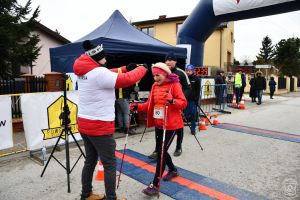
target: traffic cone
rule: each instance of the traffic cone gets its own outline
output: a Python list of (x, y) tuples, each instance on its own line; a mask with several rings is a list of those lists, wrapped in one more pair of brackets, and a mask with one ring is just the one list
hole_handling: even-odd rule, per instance
[(234, 93), (232, 102), (231, 106), (233, 107), (237, 107), (236, 98), (235, 94)]
[(199, 130), (207, 130), (207, 128), (205, 124), (205, 119), (203, 118), (201, 118), (201, 123), (199, 127)]
[(210, 114), (208, 113), (206, 113), (205, 123), (207, 127), (210, 123), (210, 120), (209, 122), (210, 118)]
[(246, 109), (245, 105), (245, 101), (242, 97), (242, 99), (239, 105), (239, 109)]
[(96, 176), (95, 179), (96, 180), (100, 181), (104, 181), (104, 169), (101, 161), (99, 161), (98, 167), (98, 171)]
[(214, 116), (213, 125), (215, 125), (219, 124), (219, 122), (217, 118), (218, 117), (216, 113)]

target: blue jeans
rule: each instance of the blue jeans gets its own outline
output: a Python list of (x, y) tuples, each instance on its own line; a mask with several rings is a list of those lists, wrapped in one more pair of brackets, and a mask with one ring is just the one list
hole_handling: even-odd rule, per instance
[(115, 103), (116, 113), (116, 115), (118, 126), (121, 129), (125, 129), (129, 127), (129, 115), (130, 111), (129, 107), (129, 103), (126, 99), (120, 98), (122, 99), (117, 99)]
[(256, 90), (257, 93), (258, 103), (259, 104), (263, 103), (262, 102), (263, 90)]
[(196, 107), (196, 103), (193, 101), (188, 101), (188, 103), (186, 109), (184, 110), (185, 116), (189, 123), (190, 121), (191, 123), (191, 133), (195, 133), (196, 124), (197, 114)]

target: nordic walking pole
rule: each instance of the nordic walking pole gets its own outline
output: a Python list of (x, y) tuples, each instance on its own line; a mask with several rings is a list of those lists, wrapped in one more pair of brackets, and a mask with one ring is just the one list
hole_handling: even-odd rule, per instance
[(160, 185), (163, 173), (162, 170), (162, 166), (164, 154), (164, 145), (165, 141), (166, 129), (167, 113), (168, 109), (168, 103), (166, 103), (165, 112), (163, 127), (163, 135), (162, 146), (161, 153), (160, 168), (160, 174), (158, 182), (158, 194), (157, 198), (159, 198), (160, 194)]
[(129, 118), (128, 129), (127, 127), (125, 142), (123, 152), (121, 163), (120, 170), (119, 169), (119, 174), (117, 184), (117, 189), (119, 188), (120, 180), (122, 172), (123, 163), (124, 161), (124, 157), (126, 153), (126, 148), (128, 139), (129, 131), (131, 120), (132, 114), (133, 116), (132, 111), (130, 111)]
[(146, 125), (143, 132), (141, 137), (140, 142), (142, 142), (143, 137), (145, 133), (147, 127), (147, 123)]

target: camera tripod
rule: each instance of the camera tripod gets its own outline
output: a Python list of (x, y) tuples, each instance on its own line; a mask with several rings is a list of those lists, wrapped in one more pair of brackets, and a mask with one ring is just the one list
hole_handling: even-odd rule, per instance
[[(63, 128), (59, 136), (46, 164), (42, 172), (41, 176), (42, 178), (48, 165), (52, 157), (53, 158), (66, 170), (67, 175), (68, 193), (70, 193), (71, 192), (70, 187), (70, 173), (71, 173), (81, 157), (81, 156), (85, 157), (85, 155), (73, 134), (70, 127), (70, 119), (69, 114), (70, 116), (70, 111), (67, 103), (67, 99), (66, 84), (67, 76), (68, 75), (64, 74), (64, 94), (63, 92), (64, 101), (63, 99), (64, 105), (63, 110), (59, 117), (62, 121), (62, 124)], [(74, 164), (72, 168), (70, 166), (69, 143), (69, 135), (71, 135), (81, 153), (77, 160)], [(65, 140), (66, 160), (66, 165), (63, 165), (54, 155), (55, 150), (58, 146), (60, 139), (64, 139)]]

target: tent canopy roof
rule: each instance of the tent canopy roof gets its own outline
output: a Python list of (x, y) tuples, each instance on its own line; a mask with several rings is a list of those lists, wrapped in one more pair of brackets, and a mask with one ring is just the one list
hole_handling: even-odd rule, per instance
[(73, 72), (73, 64), (75, 60), (78, 56), (84, 52), (82, 45), (83, 40), (91, 40), (95, 44), (103, 44), (104, 49), (107, 54), (118, 54), (116, 53), (133, 54), (142, 53), (158, 55), (162, 56), (166, 55), (168, 51), (173, 51), (178, 58), (186, 59), (186, 49), (184, 48), (175, 47), (160, 41), (140, 31), (128, 23), (128, 22), (117, 9), (109, 18), (109, 19), (93, 31), (85, 36), (74, 42), (60, 47), (50, 49), (50, 53), (51, 67), (52, 71), (69, 72)]

